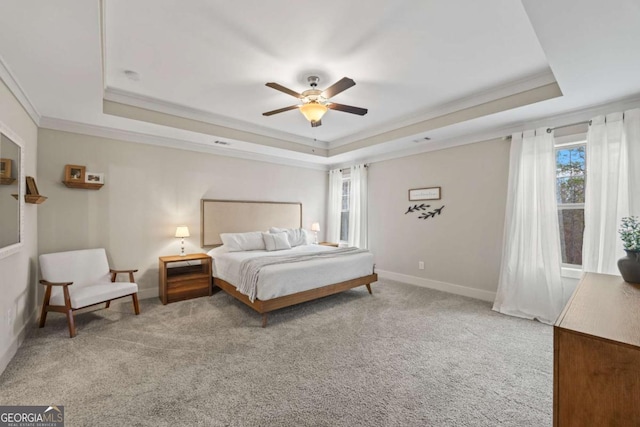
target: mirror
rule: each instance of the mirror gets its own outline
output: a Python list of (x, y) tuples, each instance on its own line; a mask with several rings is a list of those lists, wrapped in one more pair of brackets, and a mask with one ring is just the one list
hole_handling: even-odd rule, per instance
[(24, 169), (24, 157), (22, 141), (0, 121), (0, 259), (19, 251), (23, 243), (23, 222), (25, 184)]

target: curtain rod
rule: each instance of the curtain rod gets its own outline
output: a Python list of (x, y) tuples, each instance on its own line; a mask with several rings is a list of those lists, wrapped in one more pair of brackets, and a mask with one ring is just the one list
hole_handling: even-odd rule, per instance
[[(340, 172), (342, 172), (351, 168), (345, 168), (343, 169), (339, 169)], [(369, 164), (364, 164), (364, 167), (367, 168), (369, 167)]]
[(549, 133), (550, 133), (555, 130), (558, 129), (569, 127), (582, 124), (587, 124), (591, 125), (592, 120), (587, 120), (589, 121), (583, 121), (555, 127), (551, 128), (547, 128), (546, 132)]

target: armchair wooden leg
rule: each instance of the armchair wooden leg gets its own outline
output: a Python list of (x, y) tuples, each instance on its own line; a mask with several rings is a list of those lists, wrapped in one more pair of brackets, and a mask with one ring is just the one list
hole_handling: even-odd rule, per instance
[(371, 286), (370, 284), (366, 284), (366, 287), (370, 295), (371, 294), (372, 296), (372, 291)]
[(68, 324), (70, 336), (71, 339), (76, 336), (76, 329), (74, 321), (73, 311), (71, 306), (70, 297), (67, 284), (63, 288), (64, 297), (65, 305), (65, 313), (67, 317)]
[(139, 315), (140, 311), (139, 306), (137, 295), (137, 293), (132, 294), (132, 295), (134, 310), (136, 315)]
[(76, 334), (76, 329), (74, 321), (73, 311), (70, 308), (66, 313), (67, 318), (70, 337), (71, 338), (75, 337), (77, 333)]
[(48, 285), (50, 286), (46, 286), (46, 288), (42, 306), (41, 313), (39, 321), (39, 327), (42, 328), (45, 326), (46, 319), (48, 311), (47, 310), (50, 301), (51, 293), (52, 286)]
[(105, 310), (106, 309), (110, 308), (110, 303), (111, 301), (110, 300), (106, 302)]

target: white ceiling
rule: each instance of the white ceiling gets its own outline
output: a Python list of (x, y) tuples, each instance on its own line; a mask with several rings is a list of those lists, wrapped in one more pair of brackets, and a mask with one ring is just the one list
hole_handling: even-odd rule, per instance
[[(239, 2), (200, 0), (55, 0), (4, 0), (0, 5), (0, 61), (39, 115), (40, 126), (96, 134), (108, 134), (130, 140), (245, 156), (263, 156), (322, 165), (401, 155), (499, 136), (539, 122), (554, 124), (593, 113), (589, 108), (622, 100), (633, 105), (640, 94), (640, 3), (636, 0), (529, 0), (387, 1), (379, 0), (337, 1), (246, 0)], [(348, 75), (357, 85), (334, 97), (336, 102), (370, 109), (364, 117), (330, 110), (314, 130), (296, 109), (266, 118), (262, 112), (295, 104), (297, 99), (263, 85), (271, 80), (299, 92), (307, 89), (306, 77), (312, 73), (321, 76), (320, 89)], [(510, 95), (519, 102), (471, 116), (463, 111)], [(143, 120), (132, 112), (103, 113), (103, 100), (150, 110)], [(562, 92), (530, 98), (523, 96), (556, 83)], [(140, 78), (132, 81), (123, 71), (134, 70)], [(181, 125), (172, 116), (197, 120)], [(232, 143), (222, 148), (212, 142), (221, 139)], [(453, 114), (446, 124), (437, 119), (445, 114)], [(433, 141), (414, 143), (428, 135)]]

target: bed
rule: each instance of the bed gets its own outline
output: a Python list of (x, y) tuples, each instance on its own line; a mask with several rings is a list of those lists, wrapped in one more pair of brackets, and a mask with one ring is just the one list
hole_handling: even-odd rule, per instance
[[(261, 234), (255, 230), (271, 231), (274, 235), (283, 230), (293, 233), (301, 232), (302, 207), (299, 203), (214, 200), (203, 199), (201, 203), (201, 242), (203, 247), (213, 249), (208, 252), (213, 259), (212, 266), (213, 284), (262, 315), (262, 327), (266, 327), (269, 312), (282, 308), (325, 297), (360, 286), (366, 286), (368, 293), (372, 293), (370, 284), (377, 281), (373, 255), (368, 251), (332, 247), (313, 244), (298, 244), (289, 249), (273, 250), (259, 249), (249, 244), (249, 250), (228, 250), (234, 247), (234, 242), (229, 242), (230, 235), (252, 235), (256, 238)], [(241, 269), (252, 263), (268, 264), (261, 267), (255, 283), (255, 293), (242, 293), (238, 289), (244, 290)], [(290, 242), (298, 239), (289, 234)], [(223, 237), (228, 239), (223, 246)]]

